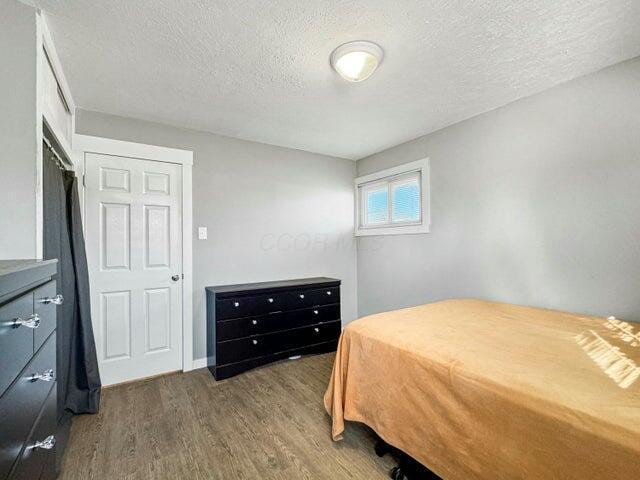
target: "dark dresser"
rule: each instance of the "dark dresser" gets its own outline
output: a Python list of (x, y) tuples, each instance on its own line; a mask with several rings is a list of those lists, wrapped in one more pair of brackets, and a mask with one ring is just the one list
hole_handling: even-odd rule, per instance
[(56, 475), (57, 392), (56, 387), (56, 305), (62, 302), (62, 297), (57, 295), (55, 277), (58, 261), (8, 260), (0, 262), (0, 479), (23, 480), (54, 479)]
[(309, 354), (330, 352), (336, 349), (341, 330), (340, 303), (340, 280), (322, 277), (280, 281), (210, 287), (206, 287), (207, 301), (207, 344), (208, 366), (216, 380), (224, 379), (258, 366), (286, 358)]

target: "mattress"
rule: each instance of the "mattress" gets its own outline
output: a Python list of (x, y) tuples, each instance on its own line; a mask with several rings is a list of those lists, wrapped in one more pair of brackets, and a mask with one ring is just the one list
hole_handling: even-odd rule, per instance
[(332, 437), (338, 441), (344, 433), (345, 419), (365, 423), (390, 444), (407, 453), (447, 480), (492, 479), (606, 479), (639, 480), (640, 472), (640, 325), (620, 320), (469, 299), (439, 302), (365, 317), (349, 324), (342, 332), (329, 386), (324, 398), (325, 407), (332, 418)]

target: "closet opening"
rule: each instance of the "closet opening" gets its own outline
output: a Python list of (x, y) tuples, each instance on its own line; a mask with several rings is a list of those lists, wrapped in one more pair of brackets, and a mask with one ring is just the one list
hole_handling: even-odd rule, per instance
[(69, 435), (72, 415), (84, 413), (98, 413), (101, 385), (98, 366), (91, 317), (88, 275), (78, 182), (73, 164), (48, 127), (44, 122), (42, 151), (43, 223), (43, 259), (58, 259), (56, 281), (63, 299), (57, 307), (57, 332), (56, 336), (57, 352), (56, 371), (57, 393), (57, 432), (56, 461), (58, 470)]

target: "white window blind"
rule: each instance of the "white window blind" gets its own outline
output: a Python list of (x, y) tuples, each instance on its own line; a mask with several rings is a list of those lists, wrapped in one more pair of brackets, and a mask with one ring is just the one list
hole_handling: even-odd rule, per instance
[(428, 192), (422, 191), (426, 188), (428, 176), (428, 161), (424, 160), (397, 167), (356, 179), (358, 223), (355, 235), (387, 234), (394, 233), (428, 233), (428, 204), (425, 197)]
[(384, 180), (362, 185), (360, 190), (362, 209), (360, 223), (363, 228), (420, 223), (421, 219), (421, 172), (412, 172), (411, 173), (395, 176)]

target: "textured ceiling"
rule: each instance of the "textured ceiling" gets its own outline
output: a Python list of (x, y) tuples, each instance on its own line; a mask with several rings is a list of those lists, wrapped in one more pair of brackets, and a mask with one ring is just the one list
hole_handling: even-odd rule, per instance
[[(640, 0), (428, 0), (314, 0), (35, 0), (35, 4), (44, 10), (77, 104), (82, 108), (198, 129), (251, 140), (355, 159), (365, 156), (614, 63), (640, 55)], [(335, 47), (349, 40), (373, 40), (385, 49), (385, 58), (379, 70), (368, 80), (359, 84), (346, 83), (329, 68), (329, 55)]]

